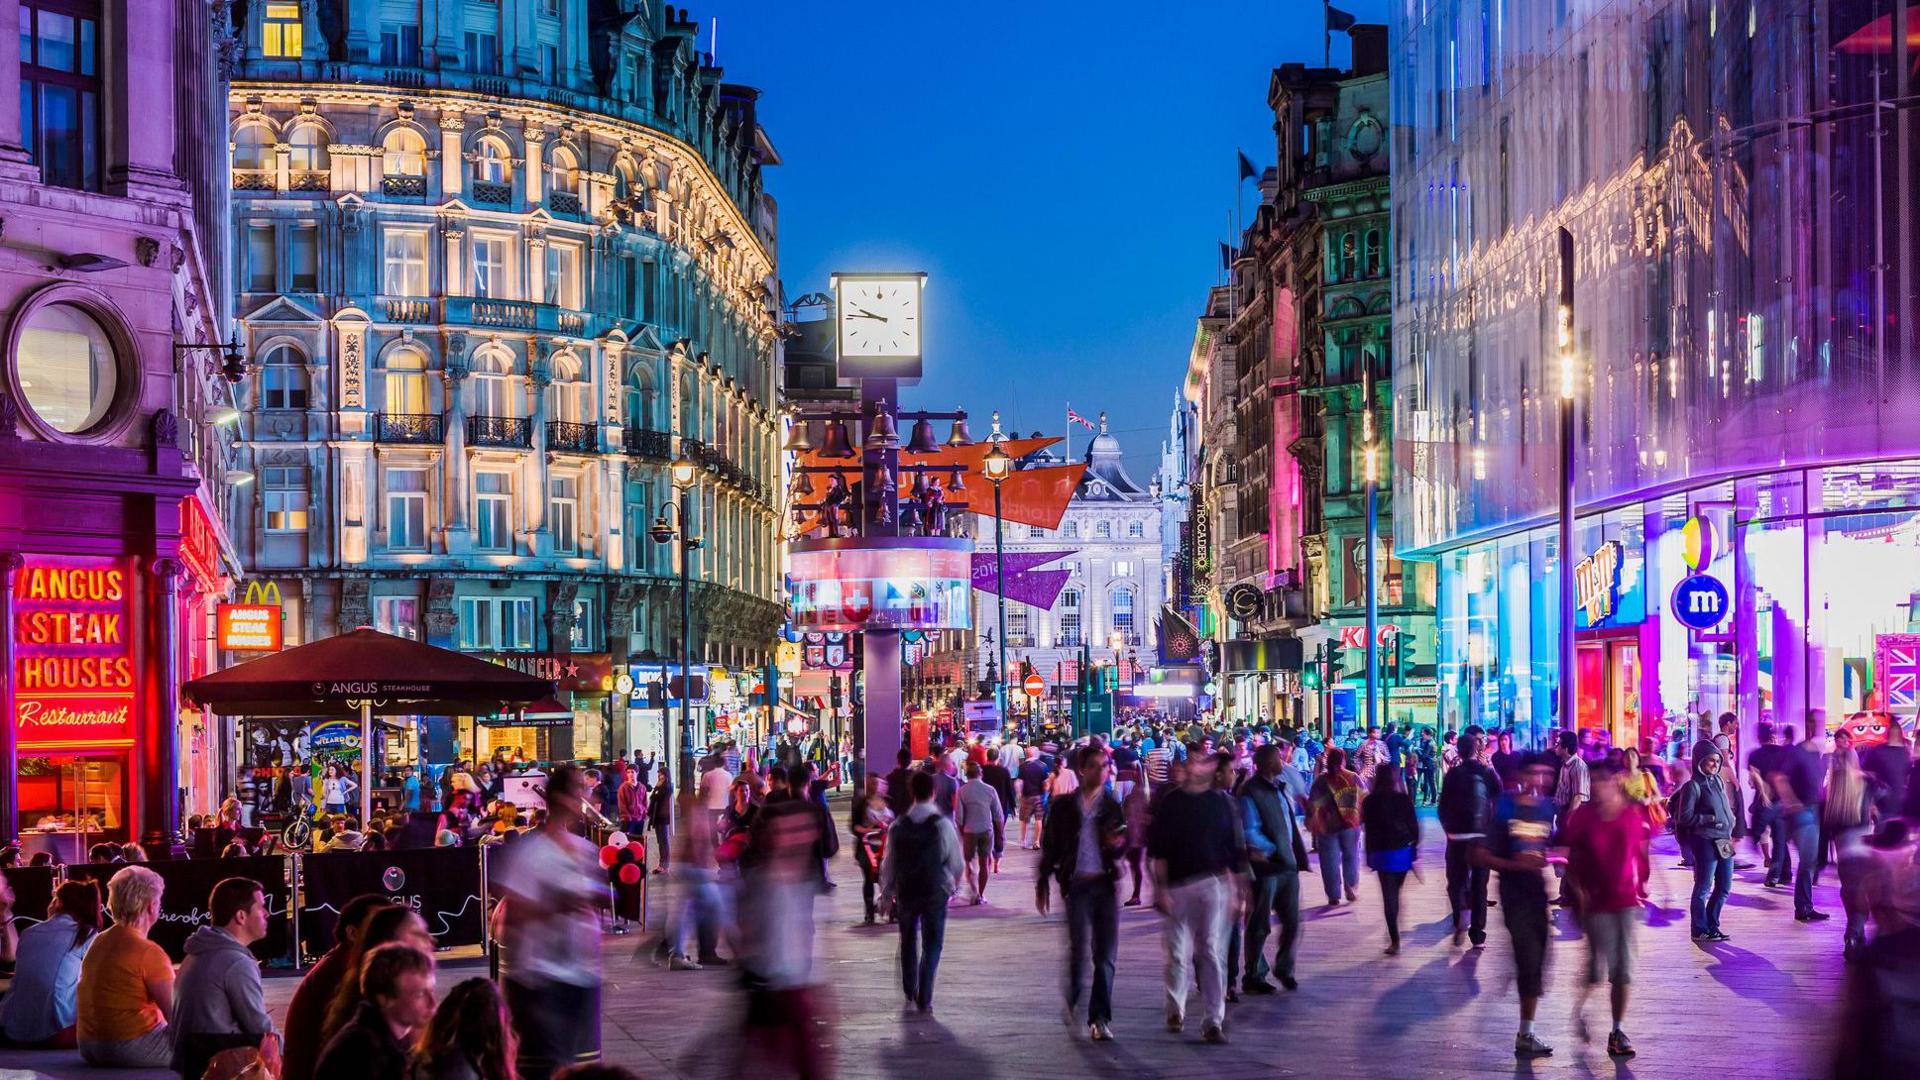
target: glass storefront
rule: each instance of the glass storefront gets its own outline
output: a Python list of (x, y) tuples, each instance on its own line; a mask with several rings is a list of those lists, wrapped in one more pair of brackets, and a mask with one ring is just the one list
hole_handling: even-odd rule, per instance
[[(1576, 727), (1594, 745), (1682, 747), (1722, 713), (1733, 712), (1747, 730), (1754, 724), (1852, 726), (1871, 739), (1887, 713), (1912, 726), (1920, 677), (1920, 461), (1793, 470), (1727, 483), (1584, 517), (1575, 529)], [(1456, 729), (1469, 723), (1516, 730), (1523, 742), (1538, 744), (1558, 723), (1558, 532), (1549, 525), (1440, 554), (1438, 669), (1441, 722)], [(1703, 577), (1723, 586), (1731, 602), (1719, 618), (1683, 623), (1676, 590)]]

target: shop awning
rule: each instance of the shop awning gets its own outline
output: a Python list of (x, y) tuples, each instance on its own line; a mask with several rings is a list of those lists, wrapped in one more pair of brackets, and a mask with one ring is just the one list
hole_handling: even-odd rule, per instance
[(194, 704), (230, 715), (308, 717), (350, 717), (362, 714), (362, 702), (371, 702), (370, 712), (377, 715), (442, 714), (486, 714), (509, 711), (555, 694), (554, 683), (467, 655), (364, 628), (243, 663), (183, 684), (183, 693)]

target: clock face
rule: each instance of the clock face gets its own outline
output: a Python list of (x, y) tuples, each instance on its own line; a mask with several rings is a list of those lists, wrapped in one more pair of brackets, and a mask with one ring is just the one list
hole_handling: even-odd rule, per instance
[(843, 357), (919, 357), (921, 350), (921, 303), (922, 281), (916, 277), (843, 279), (839, 284), (838, 305), (840, 352)]

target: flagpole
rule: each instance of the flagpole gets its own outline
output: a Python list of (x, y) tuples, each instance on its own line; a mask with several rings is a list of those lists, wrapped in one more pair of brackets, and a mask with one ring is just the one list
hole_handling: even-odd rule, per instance
[(1073, 462), (1071, 443), (1073, 422), (1071, 418), (1072, 413), (1070, 401), (1066, 405), (1066, 414), (1068, 418), (1064, 421), (1065, 439), (1064, 460), (1068, 463)]
[(1331, 0), (1323, 0), (1323, 68), (1330, 68), (1331, 12)]

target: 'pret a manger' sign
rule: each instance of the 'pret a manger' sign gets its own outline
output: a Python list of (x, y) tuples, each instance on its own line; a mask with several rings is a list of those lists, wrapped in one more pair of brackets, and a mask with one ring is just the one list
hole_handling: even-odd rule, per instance
[(58, 558), (29, 556), (15, 578), (13, 593), (14, 688), (16, 732), (22, 749), (130, 744), (136, 689), (132, 625), (134, 573), (128, 560), (105, 558)]

